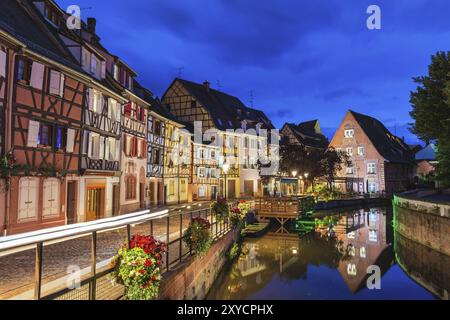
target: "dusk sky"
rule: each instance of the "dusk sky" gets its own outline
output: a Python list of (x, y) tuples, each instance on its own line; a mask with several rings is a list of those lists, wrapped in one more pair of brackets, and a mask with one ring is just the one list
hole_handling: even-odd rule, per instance
[[(159, 97), (181, 70), (181, 77), (196, 82), (210, 81), (213, 87), (239, 97), (246, 104), (263, 110), (279, 128), (285, 122), (299, 122), (318, 118), (325, 132), (330, 138), (348, 109), (374, 116), (383, 122), (392, 132), (412, 143), (417, 140), (407, 129), (410, 118), (409, 92), (416, 89), (411, 77), (426, 74), (431, 55), (440, 50), (448, 50), (450, 45), (450, 2), (446, 0), (370, 0), (317, 0), (313, 1), (259, 0), (112, 0), (108, 1), (78, 0), (57, 0), (64, 10), (71, 4), (78, 4), (82, 9), (82, 19), (92, 16), (97, 18), (97, 31), (105, 47), (128, 63), (139, 75), (138, 80)], [(381, 6), (382, 30), (367, 30), (367, 7), (372, 4)]]

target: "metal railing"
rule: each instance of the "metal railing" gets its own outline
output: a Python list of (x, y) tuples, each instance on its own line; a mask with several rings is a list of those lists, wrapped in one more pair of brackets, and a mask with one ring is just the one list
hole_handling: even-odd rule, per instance
[[(88, 300), (111, 299), (119, 299), (123, 294), (123, 287), (119, 286), (113, 287), (108, 277), (113, 271), (108, 261), (111, 257), (101, 263), (97, 262), (98, 236), (109, 231), (126, 230), (126, 243), (129, 243), (132, 237), (132, 229), (136, 229), (139, 234), (150, 234), (167, 245), (167, 251), (163, 258), (163, 273), (168, 271), (174, 266), (195, 253), (192, 249), (187, 247), (183, 240), (183, 234), (193, 218), (202, 217), (210, 222), (213, 239), (217, 240), (229, 232), (232, 228), (227, 219), (218, 220), (208, 207), (200, 210), (171, 212), (164, 210), (153, 212), (146, 210), (132, 214), (89, 222), (41, 230), (20, 235), (10, 236), (0, 239), (0, 257), (6, 256), (33, 249), (35, 253), (34, 280), (34, 289), (31, 298), (36, 300), (73, 299)], [(43, 294), (43, 261), (45, 247), (55, 244), (90, 236), (90, 265), (76, 288), (72, 288), (66, 285), (62, 285), (48, 293)], [(112, 250), (117, 253), (118, 247)]]

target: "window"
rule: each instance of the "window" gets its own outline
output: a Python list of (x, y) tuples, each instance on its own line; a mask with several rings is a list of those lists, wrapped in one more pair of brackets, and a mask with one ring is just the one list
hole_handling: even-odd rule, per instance
[(136, 177), (133, 175), (128, 175), (125, 179), (126, 196), (126, 200), (132, 200), (136, 199), (136, 186), (137, 188), (136, 181)]
[(49, 89), (49, 93), (63, 97), (64, 93), (64, 74), (54, 70), (50, 70)]
[(162, 135), (161, 131), (162, 125), (161, 127), (161, 122), (157, 120), (155, 120), (154, 125), (154, 129), (153, 133), (158, 136), (161, 136)]
[(18, 59), (17, 70), (17, 80), (27, 85), (31, 84), (30, 83), (31, 75), (31, 61), (23, 57), (19, 57)]
[(206, 175), (206, 171), (204, 167), (199, 167), (198, 170), (198, 177), (200, 178), (204, 178)]
[(359, 156), (364, 156), (365, 154), (365, 148), (361, 146), (359, 148), (358, 146), (357, 152)]
[(196, 108), (197, 104), (196, 105), (196, 101), (191, 101), (191, 108)]
[(91, 150), (90, 155), (91, 153), (91, 158), (95, 159), (99, 159), (101, 155), (100, 150), (101, 147), (100, 142), (100, 135), (95, 133), (91, 133)]
[(120, 147), (118, 143), (120, 143), (120, 141), (115, 139), (111, 137), (108, 137), (106, 143), (106, 154), (105, 159), (111, 161), (117, 161), (118, 159), (118, 154), (117, 154)]
[(354, 129), (348, 129), (344, 131), (344, 137), (347, 138), (353, 138), (354, 136)]
[(374, 163), (368, 163), (367, 166), (367, 173), (370, 174), (375, 174), (376, 172), (376, 164)]
[(180, 191), (181, 193), (185, 193), (186, 191), (186, 180), (181, 180), (180, 183)]
[(349, 174), (353, 174), (354, 173), (353, 170), (353, 166), (348, 166), (346, 169), (346, 173)]
[(39, 130), (38, 140), (37, 144), (42, 147), (52, 147), (53, 145), (53, 128), (51, 125), (41, 124), (40, 123)]
[(206, 187), (204, 186), (200, 186), (199, 189), (199, 197), (202, 198), (206, 196)]
[(56, 149), (58, 150), (62, 150), (66, 149), (67, 141), (67, 130), (66, 128), (61, 126), (57, 126), (56, 135)]
[(44, 180), (43, 189), (43, 217), (50, 217), (59, 216), (60, 212), (60, 181), (56, 178), (50, 178)]
[(38, 178), (21, 178), (19, 184), (19, 203), (18, 222), (24, 222), (32, 220), (36, 220), (37, 216), (38, 204), (38, 188), (39, 182)]
[(346, 152), (348, 156), (352, 156), (353, 154), (353, 148), (351, 147), (347, 147), (346, 150)]
[(119, 81), (119, 67), (115, 64), (114, 63), (113, 70), (113, 76), (116, 81)]
[(57, 12), (56, 9), (52, 8), (47, 3), (44, 8), (44, 17), (55, 26), (59, 26), (59, 17)]
[(91, 65), (90, 72), (95, 75), (97, 74), (97, 66), (99, 62), (97, 58), (94, 54), (91, 54)]
[(216, 156), (216, 154), (215, 150), (211, 150), (210, 153), (210, 158), (213, 160), (215, 160)]
[(37, 147), (39, 134), (40, 123), (32, 120), (29, 121), (28, 130), (28, 139), (27, 146), (30, 147)]
[(156, 165), (159, 165), (160, 163), (160, 157), (161, 153), (159, 149), (153, 149), (152, 154), (152, 161), (153, 159), (152, 163)]

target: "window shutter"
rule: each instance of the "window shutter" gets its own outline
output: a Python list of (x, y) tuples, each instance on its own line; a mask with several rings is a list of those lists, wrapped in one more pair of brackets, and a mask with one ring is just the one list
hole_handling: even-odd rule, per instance
[(113, 106), (114, 108), (113, 99), (111, 98), (107, 98), (108, 110), (108, 118), (111, 120), (116, 120), (112, 118), (113, 114)]
[(106, 63), (105, 61), (101, 61), (101, 79), (104, 79), (106, 76)]
[(38, 122), (31, 120), (29, 121), (28, 132), (28, 139), (27, 146), (30, 147), (37, 147), (38, 142), (39, 126), (40, 126), (39, 122)]
[(99, 138), (99, 145), (100, 143), (99, 150), (99, 159), (104, 159), (105, 157), (104, 150), (105, 152), (105, 137), (101, 136)]
[(67, 131), (66, 152), (73, 153), (74, 149), (75, 131), (75, 130), (68, 128)]
[(60, 76), (60, 88), (59, 95), (62, 97), (64, 97), (64, 91), (65, 81), (65, 77), (63, 73), (61, 73)]
[(6, 52), (5, 52), (0, 49), (0, 77), (6, 77)]
[(106, 138), (105, 141), (105, 154), (104, 159), (110, 161), (108, 160), (113, 160), (110, 157), (110, 138)]
[(94, 89), (90, 88), (89, 87), (88, 94), (88, 104), (89, 110), (93, 110), (94, 108)]
[(116, 140), (116, 151), (115, 160), (118, 161), (120, 160), (120, 150), (121, 152), (120, 144), (120, 140)]
[(87, 132), (88, 149), (88, 153), (87, 151), (88, 157), (92, 157), (92, 150), (93, 138), (91, 132)]
[(123, 140), (123, 150), (126, 156), (127, 154), (128, 156), (127, 151), (127, 147), (128, 141), (127, 136), (125, 133)]
[(61, 82), (61, 76), (60, 72), (54, 70), (50, 70), (50, 77), (49, 90), (50, 94), (60, 94), (60, 89), (61, 85), (60, 80)]
[(34, 61), (32, 64), (32, 67), (30, 85), (34, 88), (40, 90), (42, 90), (43, 86), (43, 82), (45, 66), (42, 64)]

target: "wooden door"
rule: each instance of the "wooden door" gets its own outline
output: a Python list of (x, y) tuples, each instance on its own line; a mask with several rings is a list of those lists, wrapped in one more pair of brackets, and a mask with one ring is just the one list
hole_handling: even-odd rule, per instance
[(234, 180), (228, 180), (227, 193), (227, 198), (232, 199), (234, 199), (236, 196), (236, 191), (235, 193), (236, 187), (236, 181)]
[(86, 221), (91, 221), (99, 219), (103, 217), (104, 207), (104, 201), (105, 187), (89, 187), (87, 188), (86, 211)]
[(252, 180), (245, 180), (244, 183), (244, 192), (245, 196), (252, 197), (253, 197), (254, 193), (254, 184)]
[(113, 184), (113, 210), (112, 215), (115, 216), (119, 215), (120, 205), (120, 192), (119, 185), (115, 184), (114, 186)]
[(77, 214), (76, 216), (77, 208), (77, 192), (76, 194), (77, 187), (77, 183), (74, 181), (69, 181), (67, 187), (67, 222), (68, 224), (72, 224), (77, 222)]

